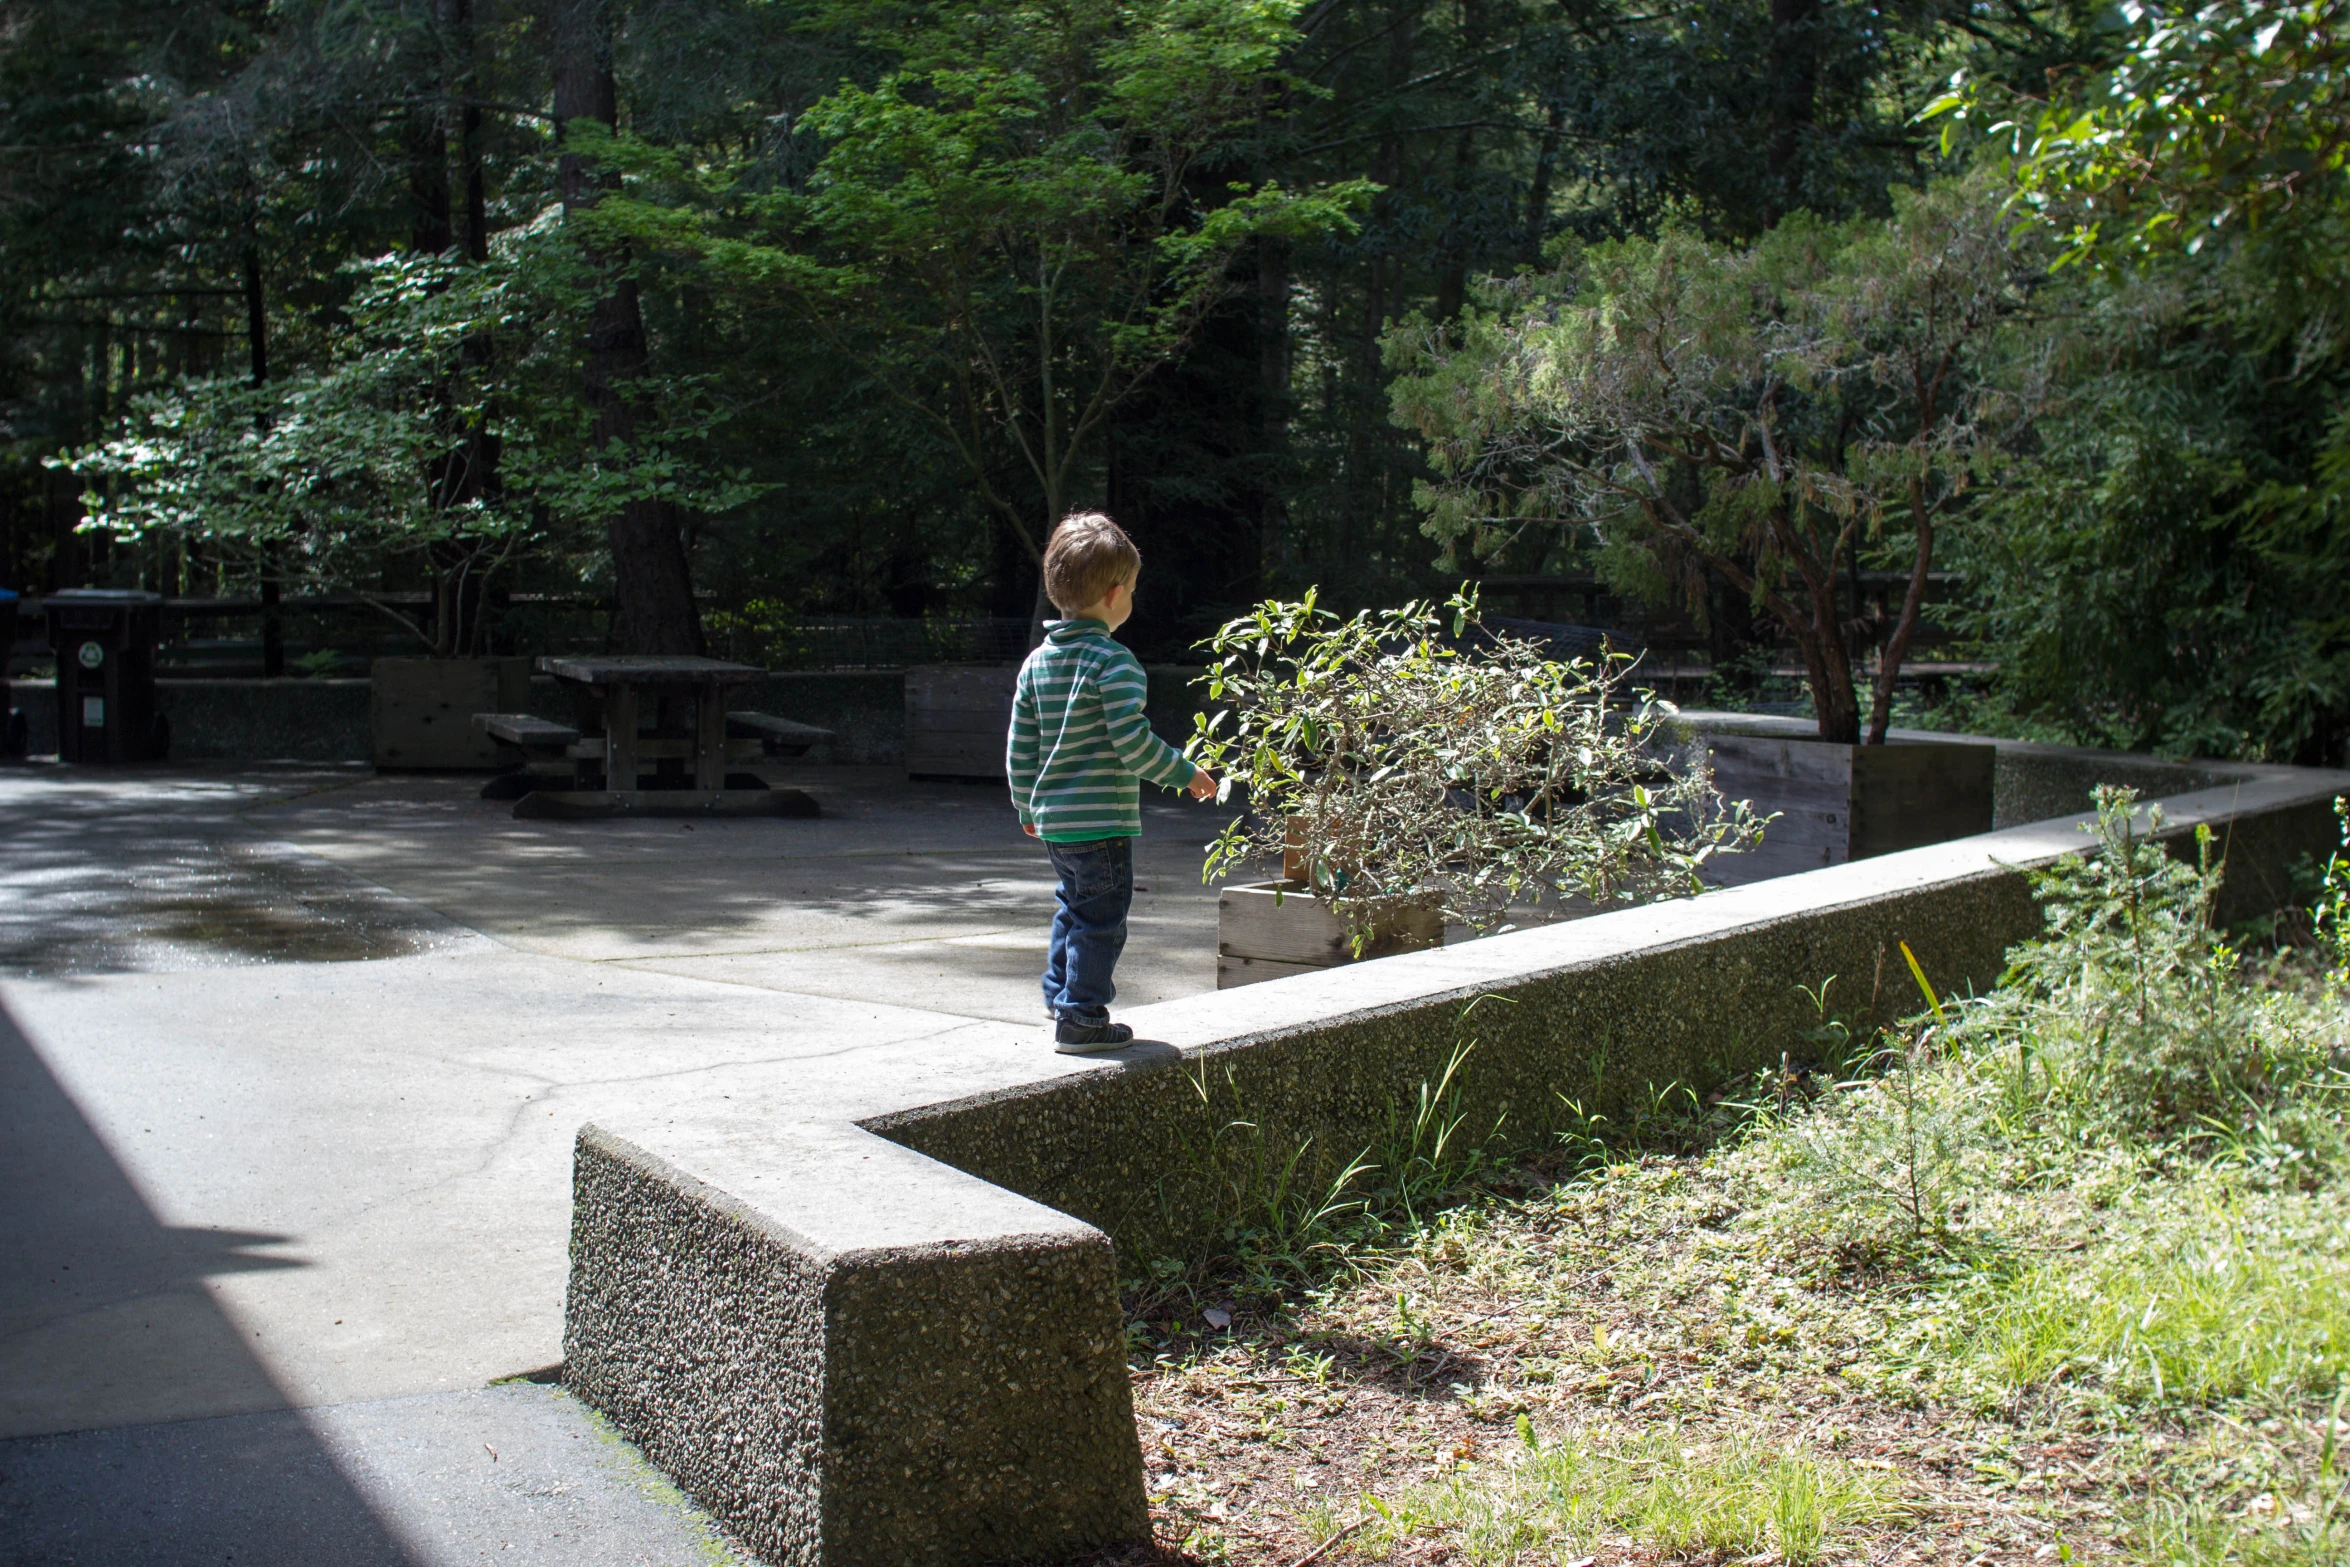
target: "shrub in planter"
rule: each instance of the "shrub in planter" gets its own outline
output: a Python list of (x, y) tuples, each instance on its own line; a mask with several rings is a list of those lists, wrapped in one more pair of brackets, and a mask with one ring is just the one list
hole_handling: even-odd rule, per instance
[(1269, 601), (1215, 633), (1194, 751), (1199, 763), (1245, 791), (1250, 810), (1230, 823), (1208, 852), (1210, 880), (1282, 860), (1300, 887), (1343, 923), (1357, 952), (1428, 907), (1481, 933), (1508, 926), (1519, 911), (1575, 906), (1603, 909), (1700, 892), (1709, 861), (1758, 842), (1762, 826), (1745, 805), (1725, 802), (1712, 787), (1701, 751), (1679, 740), (1673, 706), (1632, 685), (1634, 660), (1613, 652), (1595, 661), (1555, 662), (1532, 642), (1483, 627), (1474, 596), (1465, 589), (1440, 608), (1430, 601), (1344, 619), (1319, 607), (1312, 592), (1299, 602)]

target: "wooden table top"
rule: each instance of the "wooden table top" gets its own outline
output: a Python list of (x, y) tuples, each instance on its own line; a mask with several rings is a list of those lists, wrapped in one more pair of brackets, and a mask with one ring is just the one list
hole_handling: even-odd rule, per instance
[(723, 684), (736, 684), (764, 678), (766, 671), (762, 668), (695, 656), (655, 655), (565, 656), (539, 656), (535, 667), (558, 678), (592, 685), (713, 682)]

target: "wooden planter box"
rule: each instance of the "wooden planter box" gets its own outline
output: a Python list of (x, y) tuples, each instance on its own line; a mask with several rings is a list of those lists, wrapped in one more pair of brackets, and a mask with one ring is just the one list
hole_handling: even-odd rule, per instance
[[(1356, 962), (1343, 924), (1295, 879), (1224, 887), (1219, 897), (1218, 989), (1229, 988)], [(1444, 928), (1440, 910), (1432, 905), (1401, 910), (1364, 946), (1363, 960), (1443, 945)]]
[(529, 708), (531, 659), (517, 658), (378, 658), (371, 665), (370, 721), (372, 758), (378, 769), (495, 769), (503, 764), (496, 744), (471, 724), (473, 713), (521, 713)]
[(1759, 814), (1779, 813), (1756, 851), (1712, 859), (1708, 879), (1736, 885), (1991, 831), (1995, 748), (1987, 743), (1897, 741), (1875, 746), (1738, 735), (1708, 735), (1702, 741), (1710, 755), (1715, 787), (1727, 800), (1750, 800)]
[(909, 669), (905, 676), (905, 767), (910, 778), (1005, 780), (1005, 754), (1017, 669), (1013, 666), (935, 666)]

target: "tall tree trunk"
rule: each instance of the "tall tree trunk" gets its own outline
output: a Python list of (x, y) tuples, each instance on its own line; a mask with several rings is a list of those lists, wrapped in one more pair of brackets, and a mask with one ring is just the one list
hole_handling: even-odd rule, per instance
[(1922, 615), (1922, 604), (1929, 581), (1936, 531), (1925, 504), (1920, 483), (1912, 479), (1910, 496), (1916, 533), (1913, 563), (1900, 615), (1882, 653), (1872, 696), (1867, 743), (1882, 744), (1886, 739), (1896, 682)]
[(410, 248), (418, 256), (439, 256), (451, 248), (455, 239), (452, 222), (447, 139), (439, 93), (436, 89), (433, 101), (410, 109), (403, 132), (404, 154), (407, 162), (410, 209)]
[(1554, 104), (1547, 113), (1545, 131), (1540, 141), (1535, 168), (1529, 189), (1525, 227), (1525, 245), (1529, 262), (1537, 266), (1541, 265), (1543, 245), (1547, 235), (1552, 186), (1564, 124), (1564, 108)]
[(472, 0), (441, 0), (452, 35), (452, 44), (460, 59), (460, 69), (453, 85), (461, 100), (459, 158), (464, 175), (464, 202), (466, 254), (476, 263), (489, 259), (482, 139), (485, 119), (477, 94), (475, 43)]
[(1288, 241), (1269, 237), (1258, 240), (1257, 271), (1257, 327), (1259, 383), (1260, 447), (1264, 463), (1260, 484), (1259, 593), (1271, 592), (1278, 568), (1288, 557), (1288, 516), (1283, 489), (1289, 473), (1287, 461), (1291, 368), (1289, 308), (1290, 280), (1290, 247)]
[[(434, 0), (434, 62), (425, 105), (413, 111), (405, 141), (411, 199), (411, 248), (418, 255), (446, 255), (460, 243), (449, 159), (451, 125), (458, 126), (457, 150), (464, 181), (463, 254), (478, 262), (487, 256), (486, 209), (480, 146), (481, 111), (473, 99), (473, 44), (470, 0)], [(434, 461), (427, 479), (432, 504), (443, 512), (469, 506), (494, 492), (497, 442), (482, 422), (464, 423), (453, 390), (445, 383), (436, 389), (439, 424), (455, 445)], [(488, 583), (474, 570), (475, 548), (461, 538), (434, 545), (429, 561), (434, 577), (434, 653), (451, 658), (481, 649), (486, 629), (482, 617)], [(493, 348), (486, 332), (468, 335), (458, 350), (467, 369), (487, 364)]]
[[(1440, 250), (1436, 306), (1439, 318), (1448, 321), (1458, 316), (1465, 300), (1469, 255), (1474, 231), (1468, 215), (1476, 176), (1475, 133), (1473, 122), (1461, 126), (1456, 135), (1451, 182), (1451, 210), (1447, 215)], [(1485, 19), (1481, 0), (1459, 0), (1459, 55), (1472, 59), (1485, 43)]]
[[(256, 238), (249, 234), (241, 255), (247, 324), (250, 384), (258, 389), (270, 380), (264, 291)], [(260, 593), (262, 605), (262, 649), (264, 678), (282, 677), (285, 667), (282, 615), (279, 608), (282, 592), (275, 548), (264, 545), (259, 559)]]
[[(440, 257), (454, 246), (445, 113), (446, 76), (439, 66), (446, 39), (436, 35), (432, 40), (435, 68), (429, 81), (415, 83), (419, 99), (410, 107), (402, 135), (409, 197), (410, 251), (416, 257)], [(433, 597), (431, 654), (452, 657), (463, 649), (464, 604), (460, 603), (457, 571), (463, 547), (451, 541), (440, 541), (427, 549)], [(446, 451), (429, 461), (426, 476), (428, 503), (439, 512), (455, 507), (466, 478), (462, 451)], [(442, 381), (433, 390), (435, 422), (442, 434), (454, 436), (456, 419), (448, 386)]]
[(256, 244), (249, 238), (241, 253), (242, 278), (247, 329), (250, 384), (257, 388), (266, 384), (269, 378), (268, 348), (263, 283)]
[(1435, 308), (1439, 318), (1448, 322), (1458, 316), (1465, 300), (1468, 259), (1468, 224), (1464, 213), (1475, 172), (1474, 129), (1463, 127), (1456, 136), (1452, 188), (1455, 204), (1446, 224), (1446, 236), (1440, 245)]
[[(489, 260), (483, 145), (484, 115), (477, 97), (476, 54), (472, 0), (438, 0), (457, 67), (448, 87), (460, 100), (458, 158), (463, 177), (464, 253), (475, 264)], [(495, 430), (496, 408), (486, 405), (469, 429), (462, 455), (464, 470), (458, 500), (496, 502), (500, 494), (498, 467), (501, 445)], [(459, 352), (468, 369), (487, 370), (494, 358), (495, 345), (490, 332), (469, 334)], [(470, 651), (488, 654), (487, 580), (477, 583), (478, 601), (472, 619)]]
[(1856, 744), (1862, 739), (1859, 709), (1848, 647), (1836, 598), (1836, 585), (1832, 568), (1822, 579), (1808, 582), (1805, 606), (1811, 611), (1811, 626), (1790, 626), (1805, 660), (1820, 739), (1831, 743)]
[[(637, 653), (699, 654), (704, 644), (677, 507), (667, 501), (649, 498), (625, 501), (607, 521), (616, 601), (613, 641), (618, 650)], [(616, 276), (608, 293), (593, 306), (586, 332), (584, 391), (592, 415), (591, 434), (595, 445), (633, 451), (646, 414), (635, 386), (647, 372), (648, 348), (636, 283)], [(616, 125), (616, 99), (609, 0), (555, 0), (553, 111), (558, 128), (581, 117)], [(558, 163), (558, 191), (568, 213), (592, 207), (601, 194), (599, 179), (583, 157), (567, 152)], [(589, 262), (610, 268), (617, 259), (589, 251)]]
[(1802, 205), (1802, 139), (1812, 123), (1817, 82), (1818, 28), (1821, 13), (1820, 0), (1771, 0), (1772, 32), (1768, 63), (1771, 81), (1771, 125), (1768, 152), (1769, 189), (1766, 200), (1766, 219), (1773, 223)]

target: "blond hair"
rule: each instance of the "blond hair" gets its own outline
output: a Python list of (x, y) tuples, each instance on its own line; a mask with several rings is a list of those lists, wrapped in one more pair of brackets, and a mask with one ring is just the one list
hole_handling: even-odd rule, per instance
[(1055, 529), (1045, 551), (1043, 563), (1045, 594), (1066, 616), (1100, 603), (1112, 587), (1135, 580), (1142, 558), (1129, 536), (1107, 515), (1097, 512), (1079, 512), (1065, 516)]

